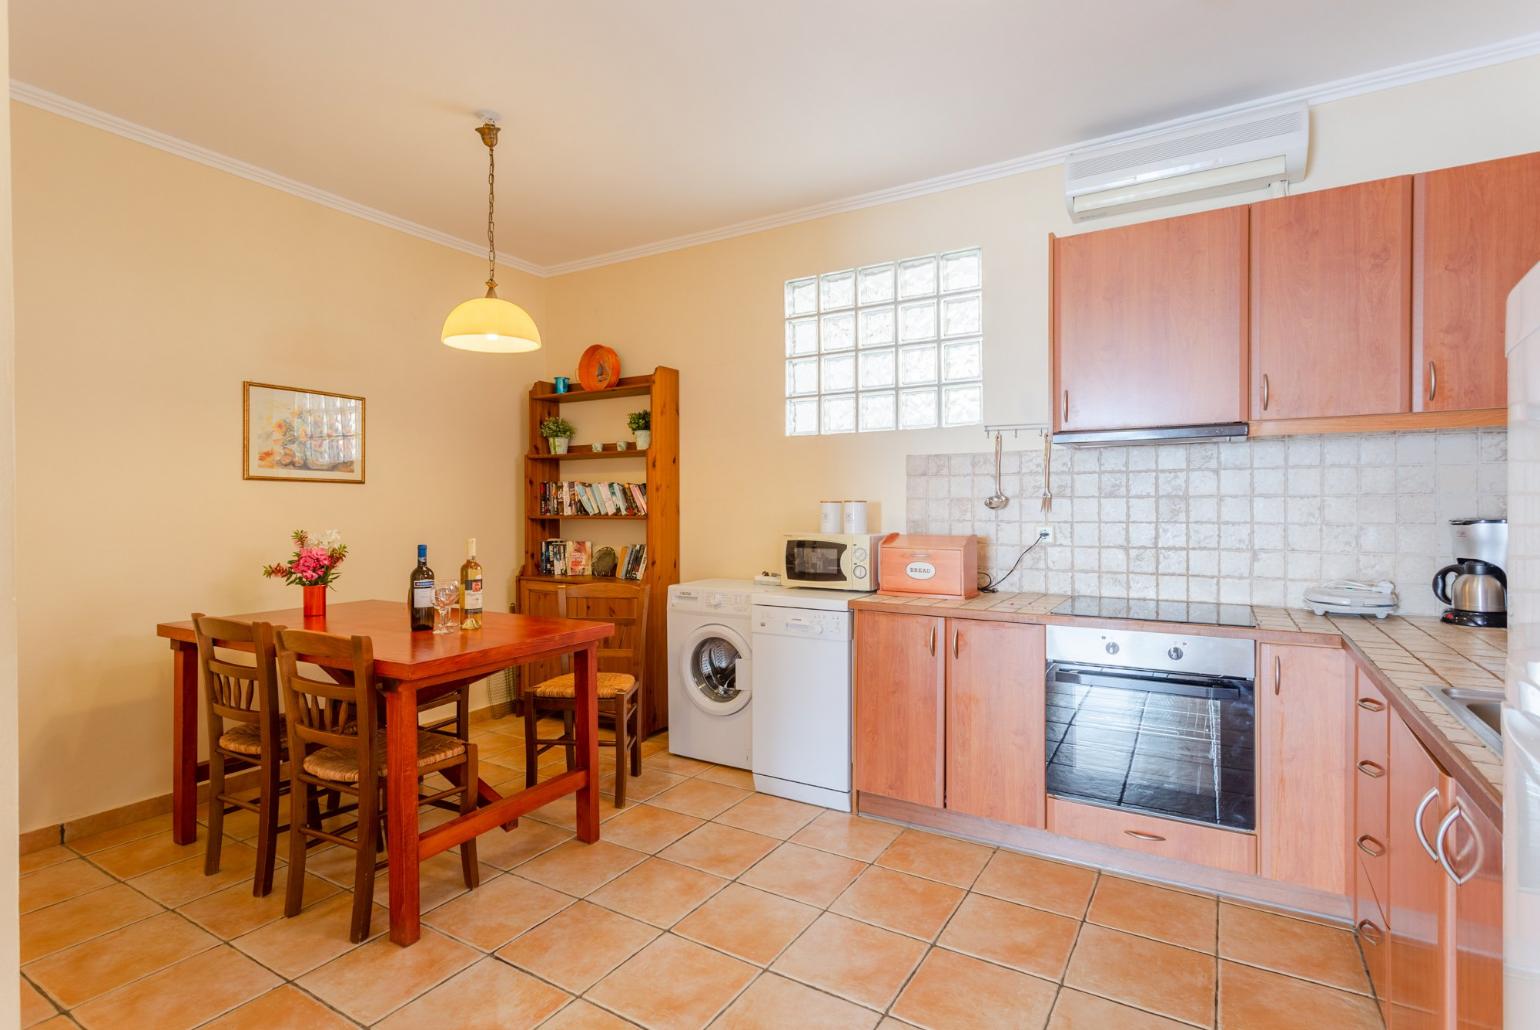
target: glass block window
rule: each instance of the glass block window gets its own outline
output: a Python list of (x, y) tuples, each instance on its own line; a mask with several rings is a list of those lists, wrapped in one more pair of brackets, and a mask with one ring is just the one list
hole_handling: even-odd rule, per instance
[(983, 329), (981, 251), (976, 248), (928, 255), (787, 281), (784, 290), (785, 332), (785, 434), (811, 435), (978, 425), (982, 420)]

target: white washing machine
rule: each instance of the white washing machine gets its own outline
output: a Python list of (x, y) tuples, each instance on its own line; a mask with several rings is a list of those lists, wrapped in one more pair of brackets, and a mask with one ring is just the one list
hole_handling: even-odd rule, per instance
[(763, 588), (748, 580), (712, 579), (677, 584), (669, 587), (668, 632), (669, 702), (669, 750), (675, 754), (743, 769), (750, 768), (752, 740), (751, 615), (753, 593)]

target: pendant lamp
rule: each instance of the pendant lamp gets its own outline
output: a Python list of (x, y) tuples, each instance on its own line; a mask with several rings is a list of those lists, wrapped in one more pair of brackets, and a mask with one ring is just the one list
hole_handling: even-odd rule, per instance
[(514, 353), (534, 351), (541, 347), (539, 332), (532, 317), (522, 308), (497, 296), (495, 274), (496, 257), (495, 238), (495, 151), (499, 131), (494, 112), (477, 112), (485, 120), (476, 130), (489, 152), (487, 235), (489, 270), (485, 296), (468, 300), (455, 307), (445, 321), (441, 336), (443, 344), (457, 349), (491, 353)]

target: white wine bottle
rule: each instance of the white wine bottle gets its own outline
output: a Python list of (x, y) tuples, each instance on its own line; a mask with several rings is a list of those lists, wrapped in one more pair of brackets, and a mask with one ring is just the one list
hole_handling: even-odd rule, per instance
[(460, 568), (460, 586), (461, 628), (465, 630), (480, 629), (483, 623), (483, 575), (482, 568), (476, 558), (476, 538), (469, 538), (467, 545), (467, 558)]

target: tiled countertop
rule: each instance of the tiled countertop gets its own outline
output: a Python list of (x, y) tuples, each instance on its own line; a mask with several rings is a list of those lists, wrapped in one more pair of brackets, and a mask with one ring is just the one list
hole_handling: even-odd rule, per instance
[(1341, 644), (1349, 650), (1398, 710), (1413, 731), (1453, 777), (1471, 792), (1489, 817), (1501, 824), (1502, 757), (1488, 748), (1439, 704), (1432, 692), (1446, 685), (1502, 689), (1507, 640), (1506, 631), (1449, 626), (1429, 617), (1392, 616), (1382, 620), (1355, 616), (1318, 616), (1304, 609), (1253, 606), (1258, 626), (1246, 628), (1062, 616), (1051, 611), (1069, 598), (1060, 594), (1000, 593), (960, 599), (874, 595), (851, 603), (855, 610), (895, 611), (1059, 625), (1100, 625), (1170, 632), (1180, 626), (1209, 636), (1244, 636), (1271, 643)]

